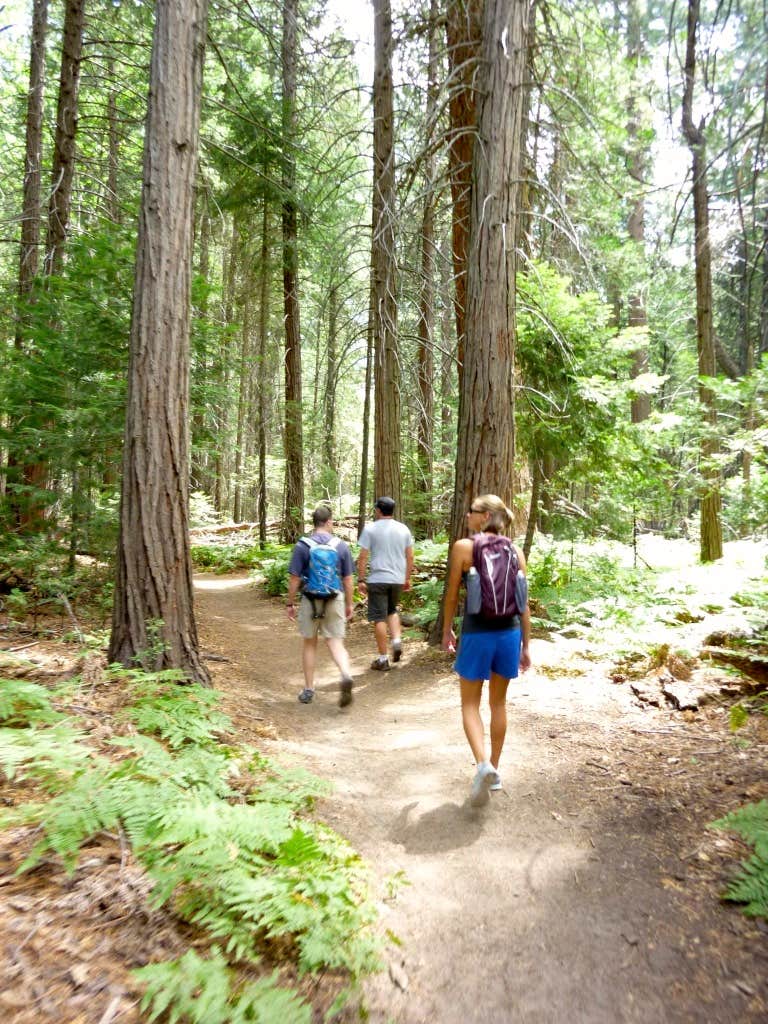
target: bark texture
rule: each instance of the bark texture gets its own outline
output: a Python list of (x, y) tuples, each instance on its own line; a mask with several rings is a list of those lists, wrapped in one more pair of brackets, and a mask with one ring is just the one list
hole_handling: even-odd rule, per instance
[[(43, 100), (45, 77), (45, 44), (47, 28), (48, 0), (34, 0), (30, 57), (29, 89), (27, 99), (26, 138), (19, 271), (19, 295), (23, 302), (29, 299), (34, 279), (38, 272), (41, 222), (41, 177), (43, 114)], [(17, 324), (16, 341), (17, 347), (23, 347), (23, 330), (21, 317)]]
[(470, 220), (470, 258), (468, 262), (466, 338), (463, 376), (461, 385), (455, 486), (451, 530), (452, 541), (465, 533), (465, 514), (474, 495), (489, 492), (496, 493), (511, 507), (514, 499), (514, 391), (516, 239), (521, 187), (522, 128), (530, 0), (487, 0), (484, 12), (482, 61), (479, 78), (478, 131), (473, 156), (473, 180)]
[(78, 116), (78, 100), (85, 17), (84, 0), (69, 0), (66, 4), (62, 43), (62, 52), (52, 170), (51, 194), (49, 199), (45, 265), (46, 274), (53, 275), (60, 271), (69, 220), (75, 163), (75, 144)]
[(208, 685), (209, 675), (200, 655), (194, 616), (188, 524), (190, 290), (193, 202), (198, 143), (207, 0), (158, 0), (153, 42), (133, 308), (116, 587), (109, 658), (126, 666), (140, 664), (149, 669), (177, 668), (190, 680)]
[(466, 267), (470, 226), (470, 201), (472, 182), (472, 160), (477, 118), (476, 108), (477, 80), (481, 47), (483, 0), (447, 0), (446, 35), (449, 69), (449, 106), (450, 122), (448, 154), (452, 201), (452, 252), (455, 286), (454, 302), (456, 323), (458, 370), (460, 382), (462, 373), (465, 337), (467, 280)]

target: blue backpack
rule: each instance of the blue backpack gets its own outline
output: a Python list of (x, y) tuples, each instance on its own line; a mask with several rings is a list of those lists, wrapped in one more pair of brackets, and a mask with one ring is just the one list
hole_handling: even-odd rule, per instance
[(306, 572), (303, 578), (303, 594), (311, 600), (313, 608), (313, 619), (323, 618), (326, 602), (336, 596), (342, 589), (338, 551), (339, 539), (331, 536), (327, 542), (322, 543), (311, 537), (307, 537), (300, 540), (309, 547), (309, 557)]

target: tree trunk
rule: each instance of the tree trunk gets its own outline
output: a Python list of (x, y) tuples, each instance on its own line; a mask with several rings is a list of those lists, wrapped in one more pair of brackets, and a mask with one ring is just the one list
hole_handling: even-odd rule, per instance
[[(433, 477), (434, 371), (435, 288), (435, 175), (434, 158), (431, 151), (425, 160), (424, 206), (422, 216), (421, 247), (421, 274), (419, 306), (417, 366), (419, 400), (417, 434), (418, 471), (416, 482), (418, 496), (418, 514), (415, 518), (416, 533), (421, 537), (433, 535), (432, 509)], [(438, 8), (437, 0), (431, 0), (429, 27), (429, 51), (426, 123), (431, 126), (435, 118), (437, 103), (437, 30)]]
[(337, 284), (332, 284), (329, 291), (328, 308), (328, 332), (326, 374), (323, 409), (324, 428), (323, 433), (323, 448), (325, 464), (335, 477), (337, 472), (336, 449), (334, 436), (336, 404), (337, 372), (337, 344), (339, 289)]
[[(692, 114), (696, 61), (696, 50), (699, 19), (699, 0), (689, 0), (688, 6), (685, 81), (682, 114), (682, 128), (692, 156), (695, 244), (696, 314), (699, 376), (715, 377), (716, 368), (712, 300), (711, 252), (709, 224), (706, 145), (702, 125), (694, 125)], [(714, 396), (708, 387), (699, 385), (699, 398), (706, 426), (701, 443), (702, 482), (701, 495), (700, 557), (704, 563), (722, 558), (721, 500), (719, 471), (714, 461), (719, 450), (714, 429), (716, 422)]]
[[(29, 90), (27, 100), (26, 139), (19, 270), (19, 296), (22, 306), (30, 299), (34, 280), (38, 272), (41, 222), (41, 171), (43, 136), (43, 95), (45, 79), (45, 44), (47, 28), (48, 0), (34, 0), (30, 57)], [(16, 334), (16, 348), (24, 348), (23, 310), (17, 321)]]
[(260, 267), (260, 300), (258, 354), (258, 371), (259, 375), (258, 400), (257, 452), (258, 462), (258, 488), (257, 505), (260, 547), (265, 548), (267, 539), (267, 473), (266, 460), (267, 438), (266, 421), (267, 403), (266, 390), (267, 338), (270, 312), (269, 303), (270, 294), (269, 283), (270, 279), (269, 266), (269, 206), (266, 196), (263, 200), (262, 217)]
[(397, 328), (397, 299), (395, 238), (396, 216), (391, 10), (389, 0), (374, 0), (374, 44), (375, 58), (373, 92), (374, 127), (373, 216), (372, 261), (374, 298), (374, 476), (376, 495), (390, 495), (401, 511), (400, 373)]
[(297, 33), (298, 0), (284, 0), (283, 13), (282, 58), (283, 91), (282, 98), (282, 181), (284, 197), (282, 207), (284, 322), (285, 328), (285, 431), (284, 440), (286, 473), (283, 539), (284, 543), (295, 543), (303, 532), (304, 519), (302, 389), (300, 315), (298, 292), (298, 243), (296, 190), (296, 170), (294, 153), (296, 117)]
[(370, 438), (370, 417), (373, 368), (374, 340), (374, 304), (373, 273), (371, 273), (371, 282), (369, 302), (369, 314), (367, 332), (365, 376), (362, 430), (361, 453), (360, 491), (357, 528), (359, 536), (362, 532), (367, 518), (368, 502), (368, 473)]
[(234, 457), (233, 520), (237, 524), (243, 521), (242, 507), (243, 503), (245, 461), (247, 442), (247, 422), (249, 415), (249, 384), (252, 371), (251, 344), (251, 284), (250, 275), (246, 273), (246, 279), (244, 283), (243, 320), (241, 331), (241, 345), (240, 349), (236, 438)]
[[(191, 491), (208, 491), (208, 482), (206, 474), (206, 407), (202, 400), (202, 394), (208, 374), (207, 332), (203, 331), (201, 341), (195, 355), (192, 370)], [(209, 307), (208, 300), (208, 290), (210, 271), (210, 245), (211, 227), (207, 189), (204, 185), (200, 190), (202, 205), (199, 222), (200, 226), (198, 274), (205, 283), (202, 297), (198, 312), (200, 321), (203, 326), (207, 325)]]
[[(43, 133), (43, 99), (45, 79), (45, 45), (47, 29), (48, 0), (34, 0), (30, 50), (29, 88), (27, 99), (25, 161), (23, 178), (18, 290), (19, 300), (15, 328), (15, 348), (21, 352), (26, 348), (28, 322), (28, 307), (33, 298), (34, 282), (39, 270), (39, 258), (41, 223), (41, 176)], [(35, 468), (32, 453), (10, 444), (7, 461), (9, 483), (16, 487), (20, 480), (35, 481)], [(19, 525), (28, 526), (35, 517), (28, 501), (16, 494), (13, 499), (15, 516)], [(11, 435), (22, 436), (21, 424), (17, 422)]]
[(523, 144), (522, 127), (530, 0), (485, 0), (482, 57), (478, 85), (478, 144), (474, 147), (470, 223), (470, 259), (468, 263), (465, 363), (460, 389), (457, 459), (450, 536), (451, 543), (466, 533), (466, 515), (474, 495), (495, 492), (512, 508), (514, 496), (514, 409), (515, 299), (517, 218), (520, 211), (520, 164)]
[(107, 169), (106, 198), (105, 204), (108, 218), (114, 223), (120, 223), (122, 218), (118, 194), (119, 144), (119, 130), (117, 104), (116, 98), (117, 90), (114, 69), (114, 59), (109, 57), (107, 72), (110, 85), (107, 104), (108, 140)]
[(540, 460), (534, 459), (531, 489), (531, 495), (529, 505), (527, 527), (523, 547), (523, 551), (526, 561), (529, 557), (535, 532), (538, 515), (543, 476)]
[[(645, 209), (644, 198), (646, 170), (648, 161), (648, 145), (644, 140), (644, 126), (642, 116), (640, 71), (645, 50), (645, 38), (647, 11), (645, 0), (629, 0), (627, 11), (627, 47), (628, 63), (632, 72), (632, 81), (628, 105), (628, 174), (636, 186), (628, 221), (628, 235), (637, 247), (639, 260), (644, 259), (645, 233)], [(633, 350), (631, 373), (633, 379), (648, 372), (649, 362), (647, 339), (647, 317), (643, 292), (639, 289), (629, 295), (629, 328), (635, 328), (644, 341)], [(631, 406), (631, 422), (638, 423), (648, 418), (651, 410), (650, 396), (647, 392), (633, 395)]]
[(62, 263), (70, 212), (72, 187), (75, 165), (75, 141), (78, 117), (78, 98), (85, 14), (84, 9), (84, 0), (67, 0), (63, 30), (62, 53), (52, 171), (52, 185), (49, 203), (45, 263), (46, 275), (58, 274)]
[[(214, 406), (214, 422), (212, 426), (215, 438), (214, 445), (212, 493), (214, 507), (217, 512), (225, 512), (229, 507), (231, 463), (230, 458), (230, 380), (232, 337), (226, 330), (221, 340), (219, 350), (214, 360), (214, 376), (219, 387), (219, 400)], [(237, 276), (241, 247), (240, 222), (236, 212), (233, 218), (229, 250), (223, 253), (223, 283), (224, 323), (229, 329), (236, 321), (237, 287)]]
[(190, 281), (193, 204), (208, 0), (157, 0), (151, 62), (149, 104), (144, 147), (143, 190), (138, 237), (133, 307), (116, 583), (109, 660), (152, 670), (175, 668), (190, 680), (209, 686), (209, 675), (200, 654), (193, 610), (192, 569), (189, 548), (188, 514)]
[[(456, 323), (453, 298), (454, 292), (452, 270), (452, 263), (449, 252), (442, 251), (440, 264), (442, 268), (441, 283), (441, 300), (442, 304), (441, 323), (441, 335), (442, 349), (440, 363), (440, 460), (447, 463), (455, 453), (455, 443), (453, 427), (453, 412), (451, 402), (454, 390), (455, 340)], [(440, 528), (447, 528), (447, 524), (442, 524)]]
[(449, 105), (450, 125), (448, 150), (452, 200), (452, 233), (458, 373), (460, 384), (463, 368), (465, 338), (468, 240), (470, 228), (470, 199), (472, 183), (472, 161), (476, 124), (476, 76), (481, 44), (483, 0), (448, 0), (446, 16), (446, 35), (449, 69)]
[(510, 507), (513, 501), (514, 459), (514, 403), (513, 380), (515, 339), (515, 290), (516, 262), (515, 245), (520, 188), (521, 132), (529, 0), (486, 0), (483, 25), (483, 48), (478, 91), (478, 146), (474, 148), (471, 210), (470, 250), (472, 257), (468, 265), (465, 363), (460, 395), (457, 461), (451, 533), (452, 541), (464, 534), (466, 512), (474, 494), (496, 492)]

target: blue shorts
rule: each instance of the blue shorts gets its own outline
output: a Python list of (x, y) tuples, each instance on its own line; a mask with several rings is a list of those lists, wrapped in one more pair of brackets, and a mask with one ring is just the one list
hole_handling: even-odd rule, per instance
[(512, 679), (518, 676), (521, 648), (521, 628), (494, 632), (474, 632), (461, 634), (458, 652), (453, 668), (462, 678), (472, 681), (489, 679), (492, 672), (506, 679)]

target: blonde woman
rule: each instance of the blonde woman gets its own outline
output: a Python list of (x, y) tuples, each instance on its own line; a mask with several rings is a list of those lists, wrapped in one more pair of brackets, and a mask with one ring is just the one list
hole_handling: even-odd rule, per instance
[[(523, 599), (524, 611), (492, 616), (483, 611), (465, 610), (459, 647), (454, 667), (459, 676), (463, 727), (477, 765), (469, 802), (476, 807), (488, 802), (490, 792), (502, 789), (498, 767), (507, 728), (506, 695), (510, 680), (529, 667), (530, 615), (527, 600)], [(467, 524), (470, 536), (455, 542), (450, 553), (444, 614), (443, 649), (453, 651), (457, 648), (453, 624), (458, 605), (460, 584), (477, 563), (476, 554), (488, 534), (501, 535), (511, 526), (512, 514), (498, 495), (486, 494), (474, 498), (467, 513)], [(490, 760), (487, 756), (480, 707), (483, 683), (489, 679), (490, 731)], [(512, 545), (524, 580), (525, 562), (523, 554)]]

